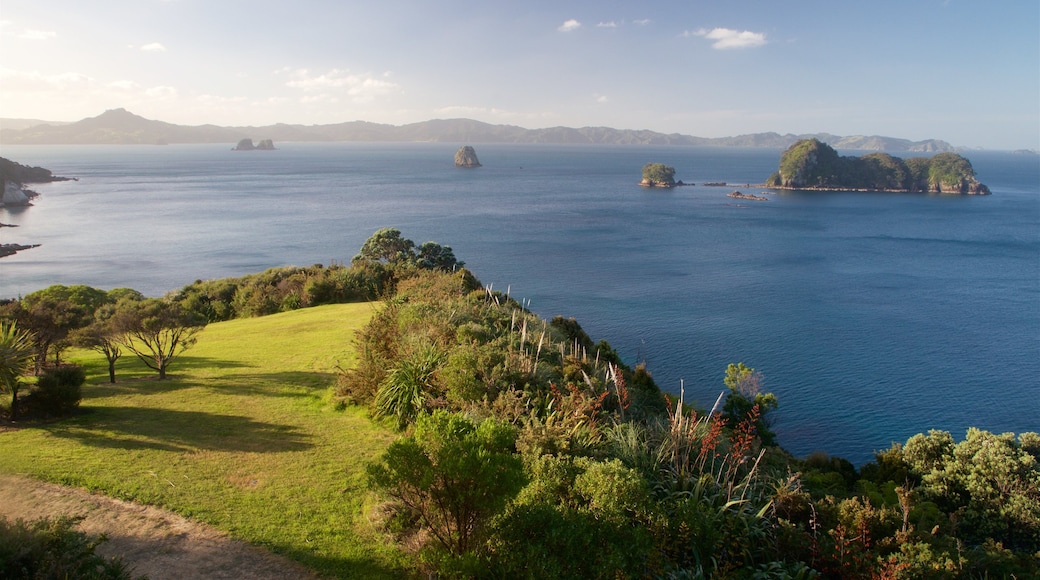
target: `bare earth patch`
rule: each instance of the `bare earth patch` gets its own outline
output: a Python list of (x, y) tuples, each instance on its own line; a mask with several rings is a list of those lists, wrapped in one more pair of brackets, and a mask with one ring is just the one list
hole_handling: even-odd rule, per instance
[(80, 489), (51, 484), (20, 476), (0, 474), (0, 513), (10, 520), (60, 516), (83, 517), (76, 529), (91, 535), (104, 534), (109, 539), (96, 550), (106, 556), (121, 555), (134, 569), (134, 575), (147, 575), (151, 580), (174, 579), (314, 579), (317, 575), (298, 564), (242, 542), (230, 538), (223, 532), (162, 509), (114, 499)]

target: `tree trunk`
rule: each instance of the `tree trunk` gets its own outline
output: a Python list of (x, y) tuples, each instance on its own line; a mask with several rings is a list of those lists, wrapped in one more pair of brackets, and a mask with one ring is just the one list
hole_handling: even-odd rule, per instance
[(115, 359), (109, 358), (108, 361), (108, 365), (110, 381), (112, 384), (116, 383), (115, 364)]

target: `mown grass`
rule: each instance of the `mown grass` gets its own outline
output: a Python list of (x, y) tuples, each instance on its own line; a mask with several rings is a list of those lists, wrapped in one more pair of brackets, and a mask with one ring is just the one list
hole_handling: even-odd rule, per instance
[(94, 490), (116, 497), (161, 506), (220, 528), (239, 538), (287, 556), (327, 576), (366, 578), (406, 576), (407, 560), (368, 520), (371, 502), (364, 478), (364, 465), (383, 451), (396, 435), (358, 409), (333, 410), (327, 396), (337, 368), (353, 365), (353, 333), (372, 316), (373, 303), (318, 307), (265, 317), (212, 324), (199, 335), (198, 344), (171, 364), (168, 381), (155, 381), (155, 373), (129, 355), (119, 360), (116, 385), (109, 385), (104, 358), (90, 351), (72, 351), (69, 357), (88, 369), (80, 415), (59, 422), (30, 424), (0, 433), (0, 470)]

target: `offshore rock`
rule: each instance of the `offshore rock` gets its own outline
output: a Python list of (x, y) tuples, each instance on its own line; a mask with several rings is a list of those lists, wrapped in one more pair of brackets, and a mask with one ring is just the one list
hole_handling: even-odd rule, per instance
[(238, 151), (269, 150), (275, 150), (273, 140), (269, 139), (263, 139), (256, 145), (254, 145), (252, 139), (247, 138), (241, 139), (233, 150)]
[(455, 166), (458, 167), (470, 168), (481, 167), (481, 163), (479, 161), (473, 147), (467, 145), (459, 148), (456, 152), (454, 158)]

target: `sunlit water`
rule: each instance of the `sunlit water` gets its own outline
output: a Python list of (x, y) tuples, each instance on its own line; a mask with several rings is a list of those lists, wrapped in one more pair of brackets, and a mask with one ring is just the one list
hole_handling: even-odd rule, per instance
[[(781, 405), (774, 417), (780, 443), (799, 456), (819, 449), (863, 463), (877, 450), (929, 428), (948, 430), (961, 438), (969, 425), (1000, 432), (1040, 429), (1040, 157), (991, 152), (966, 154), (993, 196), (973, 197), (849, 193), (772, 195), (767, 203), (727, 199), (730, 188), (689, 187), (649, 191), (636, 186), (644, 162), (672, 164), (685, 182), (761, 183), (776, 167), (780, 151), (762, 149), (475, 145), (484, 168), (463, 171), (451, 165), (456, 144), (279, 144), (278, 151), (232, 152), (229, 145), (138, 146), (3, 146), (0, 155), (80, 180), (34, 186), (42, 194), (33, 208), (0, 212), (0, 221), (22, 226), (0, 231), (0, 242), (39, 243), (40, 247), (0, 260), (0, 297), (15, 297), (56, 283), (133, 288), (157, 296), (196, 280), (241, 275), (276, 266), (348, 263), (367, 237), (380, 227), (393, 226), (418, 243), (430, 240), (451, 246), (483, 282), (527, 301), (540, 316), (573, 315), (596, 340), (606, 339), (631, 363), (645, 360), (661, 387), (676, 393), (683, 380), (688, 398), (708, 407), (721, 390), (725, 365), (739, 360), (761, 371)], [(760, 194), (761, 188), (741, 187), (742, 192)]]

